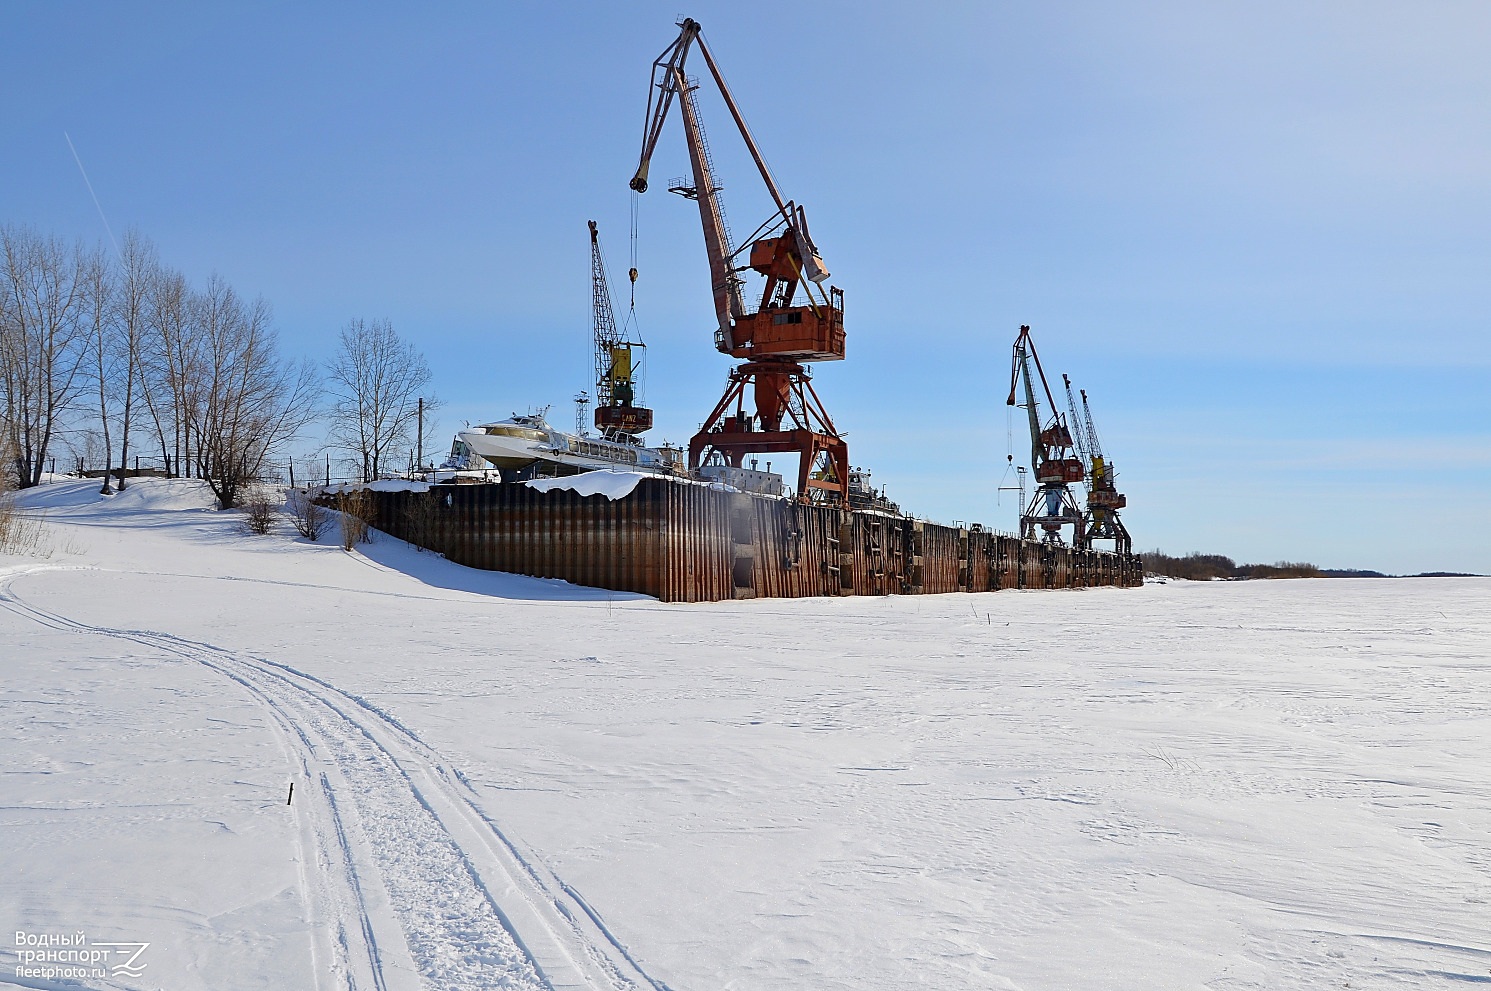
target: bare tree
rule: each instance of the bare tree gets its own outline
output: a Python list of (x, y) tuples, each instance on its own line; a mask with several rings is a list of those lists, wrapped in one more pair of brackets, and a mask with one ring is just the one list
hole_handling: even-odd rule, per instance
[(0, 388), (3, 392), (4, 423), (16, 452), (15, 470), (20, 488), (39, 484), (50, 446), (60, 430), (63, 418), (87, 383), (83, 371), (88, 358), (86, 300), (83, 282), (84, 253), (80, 247), (68, 248), (59, 238), (42, 236), (29, 228), (0, 227), (0, 357)]
[[(9, 433), (0, 433), (0, 464), (9, 464), (14, 463), (15, 455), (11, 447), (12, 443)], [(7, 471), (0, 471), (0, 495), (9, 492), (14, 486), (13, 476)]]
[(120, 251), (120, 261), (117, 281), (116, 348), (122, 398), (119, 489), (127, 488), (124, 472), (128, 464), (130, 429), (135, 415), (134, 402), (137, 386), (142, 376), (142, 363), (147, 333), (149, 309), (160, 266), (154, 245), (133, 229), (126, 232)]
[(192, 292), (184, 276), (174, 270), (158, 269), (152, 282), (148, 309), (146, 343), (142, 350), (143, 393), (169, 475), (192, 475), (191, 447), (194, 437), (191, 426), (200, 419), (195, 413), (202, 362), (201, 336), (194, 315)]
[[(22, 370), (22, 358), (25, 348), (23, 340), (23, 323), (18, 306), (18, 294), (13, 291), (8, 273), (11, 266), (7, 264), (5, 268), (7, 274), (0, 277), (0, 325), (0, 399), (4, 400), (0, 412), (0, 455), (4, 456), (0, 468), (0, 491), (20, 485), (26, 473), (20, 447), (25, 391)], [(0, 227), (0, 244), (7, 260), (12, 252), (12, 243), (19, 233)]]
[(85, 257), (81, 273), (88, 327), (89, 347), (92, 358), (91, 375), (97, 388), (99, 421), (102, 433), (105, 467), (100, 494), (112, 494), (110, 463), (110, 394), (118, 382), (117, 351), (115, 344), (115, 277), (102, 251), (94, 251)]
[[(389, 321), (353, 319), (340, 334), (340, 349), (327, 368), (331, 395), (331, 435), (333, 443), (359, 457), (364, 482), (378, 478), (387, 454), (407, 444), (420, 407), (421, 394), (432, 377), (424, 358), (411, 344), (400, 339)], [(431, 397), (423, 397), (424, 410), (431, 411), (438, 405)]]
[(289, 442), (314, 416), (317, 397), (314, 369), (306, 363), (296, 367), (280, 358), (268, 308), (261, 299), (246, 305), (224, 281), (213, 275), (193, 306), (204, 357), (199, 381), (190, 386), (200, 399), (188, 420), (199, 417), (193, 425), (198, 441), (198, 469), (217, 497), (221, 509), (234, 508), (245, 484), (259, 477), (268, 457)]
[[(148, 312), (159, 267), (154, 247), (135, 230), (129, 230), (119, 250), (119, 263), (116, 270), (100, 249), (82, 254), (79, 273), (90, 354), (90, 375), (96, 386), (105, 473), (101, 493), (110, 494), (115, 476), (120, 490), (127, 488), (126, 469), (128, 465), (131, 428), (137, 417), (135, 402), (143, 377), (143, 361), (148, 325)], [(117, 417), (119, 432), (118, 472), (114, 468), (111, 426)]]

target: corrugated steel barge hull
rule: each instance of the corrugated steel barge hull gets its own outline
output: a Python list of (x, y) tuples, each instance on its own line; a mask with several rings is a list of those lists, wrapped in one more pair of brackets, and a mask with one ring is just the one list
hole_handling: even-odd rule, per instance
[(853, 512), (646, 478), (626, 497), (581, 496), (565, 488), (542, 492), (523, 484), (435, 485), (427, 492), (367, 492), (370, 525), (471, 567), (565, 580), (581, 585), (647, 594), (668, 602), (713, 601), (738, 598), (979, 592), (1010, 588), (1068, 588), (1140, 585), (1143, 571), (1138, 557), (1043, 544), (975, 527), (957, 528), (868, 512)]

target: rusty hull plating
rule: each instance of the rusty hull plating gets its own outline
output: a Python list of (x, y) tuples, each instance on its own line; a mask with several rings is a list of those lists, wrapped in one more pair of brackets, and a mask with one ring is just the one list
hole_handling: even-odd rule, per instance
[(852, 511), (646, 478), (625, 498), (583, 497), (566, 488), (542, 492), (522, 484), (437, 485), (426, 492), (369, 492), (372, 526), (443, 554), (451, 561), (473, 567), (562, 580), (585, 586), (643, 593), (671, 603), (749, 598), (978, 592), (1015, 588), (1070, 588), (1142, 585), (1142, 567), (1137, 557), (1027, 540), (975, 526), (951, 527), (875, 512)]

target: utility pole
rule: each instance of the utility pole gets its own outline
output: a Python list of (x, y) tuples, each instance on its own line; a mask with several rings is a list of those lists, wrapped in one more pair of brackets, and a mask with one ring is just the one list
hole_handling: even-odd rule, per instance
[(422, 397), (418, 399), (417, 414), (417, 465), (414, 467), (423, 467), (423, 431), (424, 401)]

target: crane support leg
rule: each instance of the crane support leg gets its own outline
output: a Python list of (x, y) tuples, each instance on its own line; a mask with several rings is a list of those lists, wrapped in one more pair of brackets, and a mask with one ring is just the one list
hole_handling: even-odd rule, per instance
[[(797, 498), (803, 502), (824, 502), (848, 508), (849, 461), (846, 442), (839, 435), (810, 382), (804, 367), (795, 361), (767, 360), (747, 362), (733, 369), (724, 394), (689, 446), (689, 468), (698, 469), (710, 451), (717, 452), (731, 467), (740, 467), (745, 456), (763, 453), (795, 453), (799, 455)], [(746, 409), (747, 394), (754, 403), (754, 412)]]

